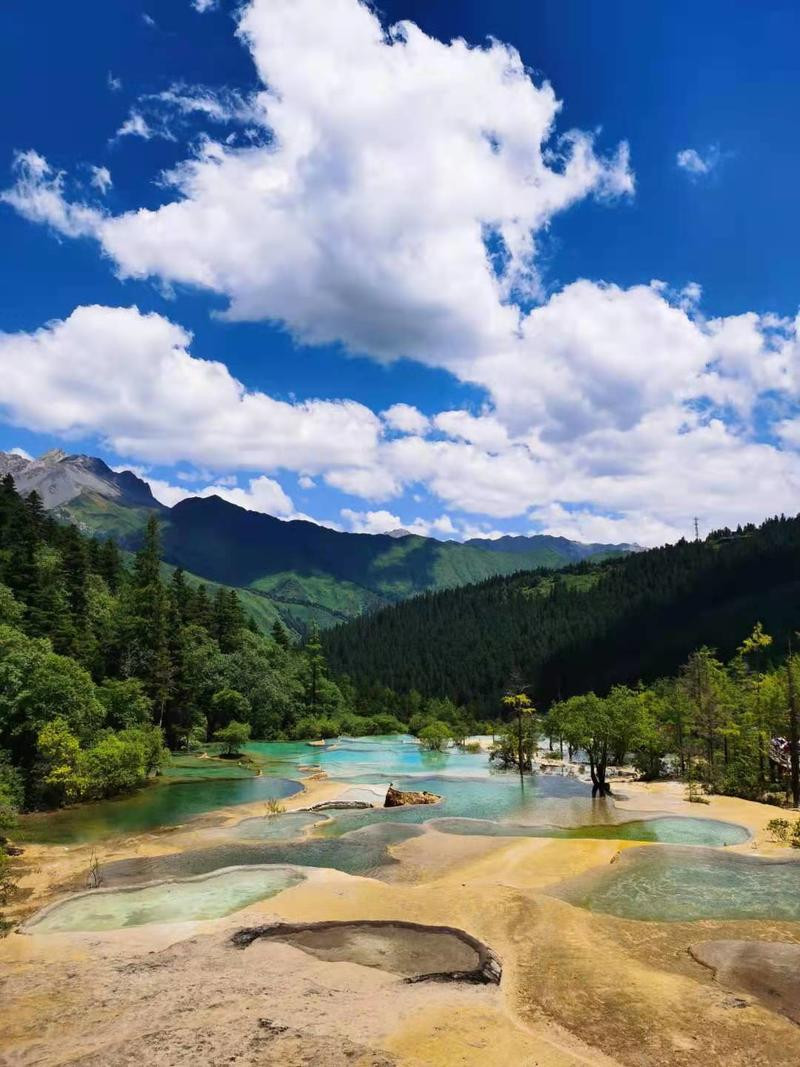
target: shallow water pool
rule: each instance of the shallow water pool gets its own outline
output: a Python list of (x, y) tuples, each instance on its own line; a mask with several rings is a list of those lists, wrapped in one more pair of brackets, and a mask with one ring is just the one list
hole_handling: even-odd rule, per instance
[(432, 822), (432, 828), (440, 832), (470, 836), (527, 837), (569, 839), (600, 839), (651, 842), (718, 847), (740, 844), (749, 839), (749, 832), (739, 825), (710, 819), (662, 816), (645, 819), (637, 819), (615, 823), (565, 827), (530, 826), (465, 818), (444, 818)]
[(128, 797), (82, 805), (46, 814), (26, 816), (20, 820), (19, 840), (64, 844), (97, 840), (114, 835), (140, 832), (181, 823), (190, 818), (225, 806), (290, 797), (303, 789), (300, 783), (289, 779), (261, 776), (238, 779), (205, 779), (189, 782), (170, 782), (160, 779)]
[(55, 905), (28, 924), (28, 932), (36, 934), (83, 931), (103, 931), (156, 923), (194, 921), (218, 918), (232, 913), (260, 900), (273, 896), (303, 880), (302, 874), (289, 868), (250, 867), (224, 870), (183, 881), (166, 882), (138, 887), (90, 891)]
[(581, 907), (630, 919), (661, 921), (690, 921), (704, 919), (747, 919), (800, 920), (800, 860), (770, 860), (711, 849), (662, 846), (625, 850), (617, 861), (597, 872), (590, 872), (554, 888), (550, 894)]
[(425, 832), (420, 826), (381, 822), (333, 839), (306, 837), (296, 840), (235, 841), (158, 856), (124, 859), (103, 865), (103, 876), (108, 885), (121, 885), (160, 879), (198, 875), (225, 867), (244, 865), (286, 864), (337, 869), (346, 873), (375, 876), (396, 863), (388, 851), (389, 846)]

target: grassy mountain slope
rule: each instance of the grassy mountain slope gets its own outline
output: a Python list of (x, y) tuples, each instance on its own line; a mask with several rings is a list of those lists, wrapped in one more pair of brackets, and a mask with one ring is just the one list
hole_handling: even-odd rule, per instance
[[(572, 557), (552, 538), (525, 538), (510, 552), (414, 536), (396, 537), (338, 532), (303, 521), (285, 521), (243, 509), (217, 498), (188, 498), (170, 509), (162, 509), (164, 559), (210, 581), (250, 591), (261, 599), (268, 598), (281, 618), (294, 629), (301, 629), (313, 619), (324, 628), (430, 589), (452, 588), (499, 574), (511, 574), (525, 567), (559, 567)], [(135, 546), (149, 509), (128, 506), (92, 493), (84, 493), (61, 508), (61, 514), (91, 533), (111, 533), (131, 548)], [(597, 552), (614, 552), (614, 546), (598, 546)]]
[(284, 521), (237, 507), (219, 498), (189, 498), (168, 509), (155, 500), (147, 484), (131, 472), (114, 472), (101, 460), (87, 456), (74, 456), (55, 450), (36, 460), (0, 453), (0, 473), (11, 473), (23, 493), (36, 490), (50, 511), (91, 535), (112, 536), (126, 549), (138, 547), (148, 516), (157, 511), (161, 522), (165, 560), (202, 580), (244, 590), (254, 615), (263, 620), (278, 617), (299, 633), (313, 620), (325, 628), (429, 590), (448, 589), (533, 567), (557, 568), (575, 560), (628, 550), (629, 546), (583, 545), (550, 536), (512, 537), (459, 544), (411, 535), (398, 536), (345, 533), (304, 521)]
[(447, 695), (460, 702), (475, 701), (484, 707), (494, 706), (514, 669), (519, 670), (539, 703), (592, 688), (602, 692), (616, 682), (634, 682), (672, 673), (692, 650), (705, 642), (728, 657), (758, 620), (775, 636), (775, 654), (784, 652), (786, 636), (800, 626), (800, 518), (773, 520), (735, 533), (723, 531), (702, 542), (683, 543), (599, 563), (583, 562), (556, 574), (539, 571), (500, 577), (472, 586), (425, 595), (330, 631), (324, 639), (333, 667), (358, 681), (382, 683), (404, 691), (414, 687), (427, 695)]

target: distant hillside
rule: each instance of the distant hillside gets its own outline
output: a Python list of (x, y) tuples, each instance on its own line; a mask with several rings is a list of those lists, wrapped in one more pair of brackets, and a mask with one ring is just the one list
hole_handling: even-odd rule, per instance
[(776, 639), (773, 649), (778, 657), (785, 651), (787, 637), (800, 626), (800, 518), (772, 519), (758, 528), (716, 532), (703, 542), (684, 542), (599, 563), (585, 561), (555, 574), (539, 570), (500, 577), (463, 588), (427, 594), (329, 631), (323, 638), (333, 668), (360, 683), (383, 684), (403, 692), (414, 688), (426, 695), (448, 696), (460, 703), (476, 702), (483, 709), (496, 708), (501, 694), (515, 669), (529, 685), (532, 698), (542, 706), (555, 698), (593, 689), (601, 693), (617, 681), (631, 683), (673, 673), (693, 649), (707, 643), (727, 658), (759, 620)]
[(330, 626), (429, 590), (448, 589), (533, 567), (556, 568), (579, 559), (604, 557), (631, 550), (627, 545), (582, 545), (565, 539), (541, 535), (459, 543), (415, 536), (401, 529), (384, 535), (343, 533), (305, 521), (286, 521), (235, 506), (217, 497), (189, 498), (168, 509), (156, 501), (147, 484), (130, 472), (114, 473), (101, 459), (52, 451), (35, 461), (0, 453), (0, 474), (11, 473), (22, 494), (35, 489), (59, 518), (76, 524), (86, 533), (115, 537), (127, 550), (137, 548), (148, 516), (156, 510), (161, 521), (164, 560), (205, 580), (246, 590), (248, 606), (263, 622), (279, 615), (289, 627), (300, 633), (312, 619), (322, 627)]
[(560, 565), (564, 565), (566, 561), (575, 562), (590, 558), (607, 556), (611, 551), (617, 554), (641, 550), (639, 545), (631, 544), (608, 545), (595, 543), (588, 544), (572, 541), (566, 538), (547, 535), (537, 535), (530, 537), (519, 535), (507, 535), (494, 539), (475, 538), (467, 540), (463, 544), (487, 551), (528, 556), (533, 541), (541, 552), (550, 551), (562, 561)]

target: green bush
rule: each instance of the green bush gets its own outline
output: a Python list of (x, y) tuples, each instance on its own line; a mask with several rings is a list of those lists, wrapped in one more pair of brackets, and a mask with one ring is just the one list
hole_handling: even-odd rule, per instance
[(423, 728), (419, 733), (419, 739), (423, 747), (431, 751), (442, 751), (452, 739), (453, 735), (451, 729), (448, 724), (440, 721), (433, 721)]
[(234, 755), (240, 752), (242, 748), (250, 740), (251, 730), (249, 723), (244, 723), (234, 720), (214, 733), (214, 740), (223, 745), (226, 755)]
[(161, 730), (153, 726), (143, 726), (116, 732), (107, 729), (91, 747), (81, 749), (79, 742), (64, 719), (56, 718), (41, 729), (37, 740), (45, 798), (56, 805), (90, 799), (94, 800), (116, 795), (142, 785), (167, 757)]

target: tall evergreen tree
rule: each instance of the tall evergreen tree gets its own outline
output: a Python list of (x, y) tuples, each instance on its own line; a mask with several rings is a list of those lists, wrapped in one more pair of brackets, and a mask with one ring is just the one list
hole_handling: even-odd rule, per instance
[(326, 673), (327, 666), (320, 639), (319, 630), (315, 622), (312, 622), (304, 650), (307, 668), (306, 703), (313, 714), (319, 710), (322, 683)]

